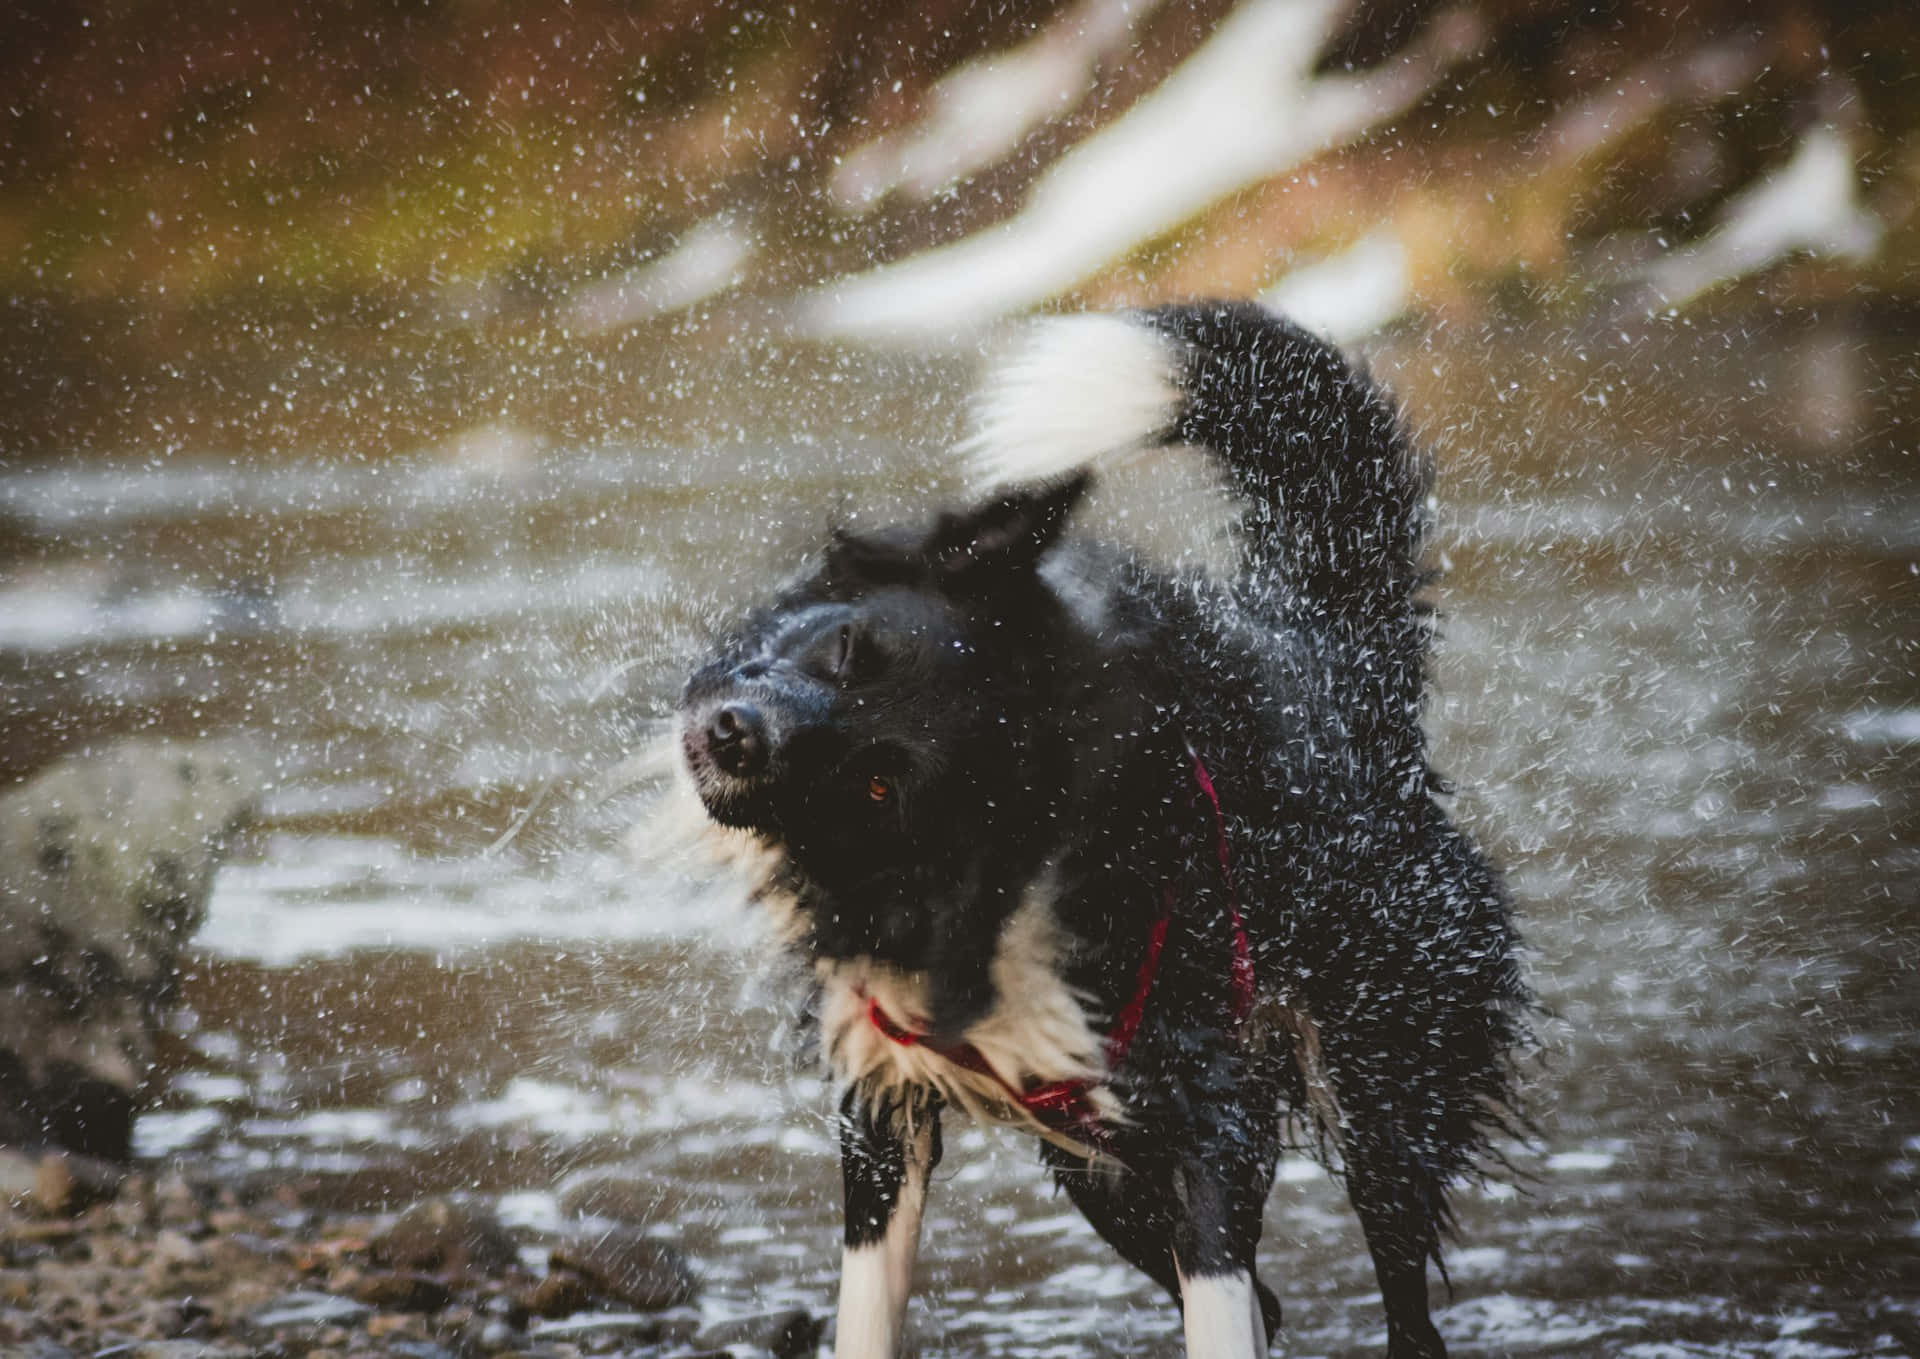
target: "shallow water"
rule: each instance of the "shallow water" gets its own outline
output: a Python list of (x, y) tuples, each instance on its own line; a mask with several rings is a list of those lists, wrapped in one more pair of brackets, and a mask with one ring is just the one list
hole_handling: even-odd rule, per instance
[[(832, 522), (913, 504), (949, 487), (925, 440), (869, 438), (844, 446), (767, 442), (708, 450), (598, 449), (478, 474), (443, 462), (237, 464), (204, 451), (163, 464), (82, 463), (0, 471), (0, 682), (11, 774), (81, 741), (135, 731), (253, 733), (280, 770), (261, 835), (219, 875), (159, 1109), (141, 1120), (139, 1146), (254, 1181), (296, 1179), (321, 1202), (393, 1206), (444, 1188), (498, 1194), (510, 1219), (536, 1227), (579, 1207), (639, 1217), (689, 1250), (726, 1306), (829, 1305), (836, 1255), (837, 1165), (819, 1084), (786, 1068), (738, 909), (709, 887), (629, 864), (618, 844), (634, 798), (599, 796), (608, 773), (665, 706), (698, 639)], [(1444, 640), (1431, 725), (1462, 816), (1507, 867), (1523, 912), (1534, 981), (1553, 1014), (1531, 1084), (1540, 1145), (1513, 1153), (1521, 1177), (1465, 1190), (1443, 1330), (1459, 1354), (1842, 1356), (1920, 1351), (1920, 525), (1911, 338), (1843, 318), (1622, 337), (1534, 333), (1401, 339), (1375, 356), (1441, 455)], [(930, 1212), (916, 1327), (929, 1354), (1177, 1353), (1177, 1318), (1050, 1190), (1026, 1145), (1006, 1133), (955, 1129)], [(1376, 1353), (1383, 1337), (1363, 1246), (1336, 1188), (1304, 1160), (1287, 1162), (1269, 1211), (1262, 1270), (1284, 1300), (1292, 1355)], [(523, 831), (500, 853), (486, 848), (552, 782)], [(619, 1196), (590, 1187), (611, 1168), (631, 1183)]]

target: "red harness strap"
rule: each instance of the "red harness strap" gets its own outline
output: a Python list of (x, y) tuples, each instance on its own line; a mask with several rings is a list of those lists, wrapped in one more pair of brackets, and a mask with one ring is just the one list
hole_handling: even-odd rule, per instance
[(1255, 996), (1255, 983), (1249, 943), (1233, 882), (1229, 849), (1220, 804), (1208, 771), (1197, 753), (1188, 746), (1195, 781), (1211, 806), (1216, 832), (1216, 853), (1222, 877), (1227, 887), (1229, 911), (1233, 936), (1234, 955), (1231, 970), (1234, 998), (1234, 1015), (1236, 1022), (1243, 1021), (1251, 1010)]
[[(1091, 1095), (1096, 1081), (1066, 1080), (1016, 1088), (995, 1070), (973, 1044), (934, 1044), (923, 1034), (902, 1026), (887, 1014), (877, 998), (868, 997), (868, 1017), (880, 1034), (900, 1046), (923, 1046), (962, 1069), (994, 1080), (1005, 1092), (1009, 1100), (1034, 1116), (1041, 1124), (1099, 1147), (1108, 1140)], [(1234, 1020), (1243, 1021), (1251, 1010), (1256, 993), (1249, 942), (1234, 886), (1223, 815), (1210, 774), (1198, 754), (1189, 747), (1193, 779), (1210, 806), (1214, 823), (1216, 856), (1227, 893), (1233, 943), (1231, 970)], [(1117, 1017), (1104, 1043), (1107, 1066), (1110, 1071), (1123, 1061), (1142, 1022), (1164, 947), (1175, 903), (1171, 883), (1162, 890), (1162, 912), (1150, 929), (1146, 951), (1138, 967), (1134, 992)]]

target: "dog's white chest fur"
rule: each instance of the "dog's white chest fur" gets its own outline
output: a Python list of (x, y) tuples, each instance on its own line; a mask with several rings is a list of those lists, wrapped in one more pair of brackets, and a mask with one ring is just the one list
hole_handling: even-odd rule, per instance
[(1043, 886), (1030, 890), (1003, 929), (991, 971), (998, 998), (992, 1010), (962, 1037), (990, 1070), (971, 1070), (928, 1046), (891, 1037), (873, 1015), (875, 1005), (897, 1029), (920, 1030), (927, 1014), (925, 975), (907, 974), (865, 959), (819, 961), (815, 970), (822, 989), (820, 1019), (823, 1050), (837, 1080), (884, 1088), (919, 1084), (937, 1089), (947, 1101), (980, 1118), (1017, 1124), (1061, 1140), (1011, 1097), (1011, 1093), (1058, 1082), (1085, 1082), (1092, 1107), (1102, 1118), (1120, 1118), (1119, 1104), (1105, 1087), (1104, 1040), (1091, 1021), (1083, 1000), (1066, 985), (1057, 967), (1061, 943)]
[[(820, 989), (820, 1045), (835, 1081), (884, 1089), (915, 1085), (936, 1088), (948, 1102), (979, 1118), (1019, 1125), (1081, 1153), (1086, 1149), (1041, 1123), (1009, 1094), (1059, 1082), (1086, 1082), (1088, 1104), (1101, 1119), (1123, 1120), (1120, 1103), (1106, 1086), (1105, 1041), (1083, 1001), (1066, 983), (1058, 969), (1063, 945), (1052, 910), (1053, 887), (1044, 875), (1029, 888), (1001, 931), (991, 972), (997, 995), (995, 1007), (963, 1035), (992, 1073), (965, 1069), (928, 1046), (895, 1041), (875, 1022), (871, 1008), (876, 1003), (899, 1030), (922, 1030), (927, 1011), (925, 974), (911, 974), (865, 959), (816, 961), (813, 968)], [(668, 733), (651, 755), (655, 766), (671, 771), (671, 781), (648, 823), (636, 828), (633, 849), (644, 857), (680, 856), (695, 848), (709, 867), (732, 875), (762, 911), (764, 924), (783, 946), (802, 949), (806, 928), (798, 904), (778, 883), (785, 853), (752, 833), (724, 828), (707, 818)]]

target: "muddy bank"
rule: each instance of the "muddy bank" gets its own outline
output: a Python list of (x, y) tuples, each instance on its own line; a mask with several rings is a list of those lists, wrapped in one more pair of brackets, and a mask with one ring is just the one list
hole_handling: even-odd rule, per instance
[(802, 1309), (746, 1314), (703, 1307), (698, 1267), (644, 1229), (597, 1218), (550, 1230), (508, 1227), (484, 1200), (430, 1199), (397, 1214), (334, 1214), (313, 1209), (293, 1179), (238, 1188), (152, 1166), (108, 1185), (89, 1164), (8, 1157), (0, 1175), (0, 1348), (42, 1359), (84, 1354), (128, 1354), (150, 1359), (259, 1354), (455, 1356), (518, 1354), (550, 1359), (615, 1352), (643, 1356), (794, 1356), (815, 1351), (822, 1322)]

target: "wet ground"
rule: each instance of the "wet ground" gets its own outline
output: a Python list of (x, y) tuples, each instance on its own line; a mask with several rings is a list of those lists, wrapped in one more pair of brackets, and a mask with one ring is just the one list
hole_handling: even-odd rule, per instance
[[(603, 796), (607, 774), (666, 705), (697, 639), (829, 524), (942, 493), (934, 442), (893, 431), (840, 444), (748, 437), (727, 448), (566, 450), (482, 469), (449, 461), (236, 463), (197, 448), (164, 463), (89, 462), (0, 470), (0, 695), (9, 776), (77, 742), (138, 730), (250, 733), (274, 753), (280, 774), (257, 842), (221, 872), (187, 991), (163, 1105), (139, 1124), (140, 1150), (249, 1182), (283, 1178), (344, 1209), (395, 1207), (443, 1189), (495, 1194), (507, 1219), (538, 1224), (581, 1210), (645, 1221), (689, 1252), (728, 1307), (829, 1306), (836, 1255), (837, 1167), (820, 1087), (785, 1067), (739, 909), (702, 885), (630, 864), (618, 842), (637, 795)], [(1438, 333), (1384, 344), (1375, 358), (1441, 456), (1444, 640), (1431, 724), (1463, 818), (1510, 870), (1549, 1020), (1531, 1084), (1541, 1143), (1514, 1155), (1522, 1175), (1463, 1192), (1444, 1331), (1458, 1354), (1849, 1356), (1920, 1353), (1920, 488), (1913, 336), (1881, 319), (1749, 317), (1649, 333)], [(917, 1327), (924, 1353), (984, 1355), (1177, 1353), (1175, 1314), (1084, 1227), (1011, 1134), (956, 1129), (929, 1214)], [(1269, 1211), (1262, 1270), (1282, 1297), (1294, 1356), (1375, 1353), (1383, 1339), (1363, 1247), (1336, 1189), (1305, 1160), (1287, 1163)], [(551, 785), (510, 845), (487, 849)]]

